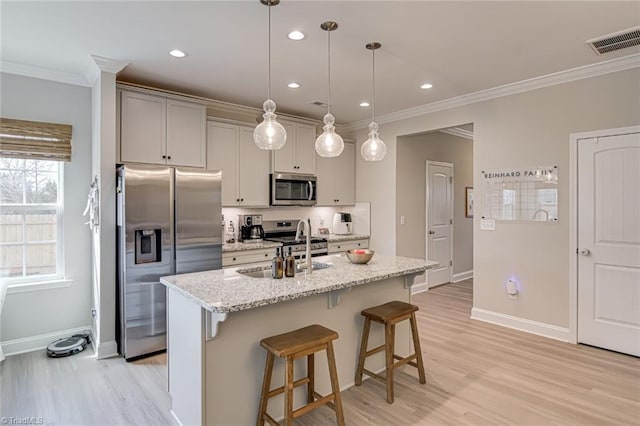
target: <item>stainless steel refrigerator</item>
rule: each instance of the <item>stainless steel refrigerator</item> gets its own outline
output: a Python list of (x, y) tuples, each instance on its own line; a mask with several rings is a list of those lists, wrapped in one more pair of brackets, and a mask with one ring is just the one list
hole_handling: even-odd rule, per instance
[(166, 288), (158, 280), (162, 276), (222, 268), (221, 187), (222, 173), (195, 169), (158, 166), (125, 165), (117, 168), (117, 250), (118, 350), (128, 360), (166, 350)]

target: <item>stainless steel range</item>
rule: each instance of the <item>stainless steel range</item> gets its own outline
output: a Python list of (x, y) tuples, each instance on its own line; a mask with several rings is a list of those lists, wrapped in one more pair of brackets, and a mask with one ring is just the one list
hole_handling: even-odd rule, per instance
[[(297, 259), (303, 257), (306, 249), (306, 238), (302, 238), (298, 241), (295, 240), (296, 228), (299, 220), (278, 220), (274, 221), (263, 221), (264, 235), (264, 239), (270, 241), (283, 243), (284, 255), (288, 254), (288, 247), (291, 247), (293, 256)], [(311, 257), (328, 255), (328, 245), (327, 240), (323, 238), (313, 237), (311, 240)]]

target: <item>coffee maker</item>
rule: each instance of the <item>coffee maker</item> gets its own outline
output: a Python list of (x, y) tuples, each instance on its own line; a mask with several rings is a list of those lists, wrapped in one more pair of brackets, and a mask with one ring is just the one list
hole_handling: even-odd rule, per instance
[(264, 237), (264, 230), (262, 224), (262, 215), (239, 215), (240, 237), (240, 241), (245, 242), (253, 242), (262, 241)]

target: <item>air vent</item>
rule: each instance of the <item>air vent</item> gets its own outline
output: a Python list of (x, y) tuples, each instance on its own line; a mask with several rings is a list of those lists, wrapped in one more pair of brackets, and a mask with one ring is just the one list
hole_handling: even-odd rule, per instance
[(587, 43), (594, 51), (598, 55), (615, 51), (634, 46), (640, 45), (640, 26), (592, 39), (587, 41)]
[(325, 108), (328, 106), (327, 103), (326, 103), (319, 101), (314, 101), (310, 103), (313, 104), (313, 105)]

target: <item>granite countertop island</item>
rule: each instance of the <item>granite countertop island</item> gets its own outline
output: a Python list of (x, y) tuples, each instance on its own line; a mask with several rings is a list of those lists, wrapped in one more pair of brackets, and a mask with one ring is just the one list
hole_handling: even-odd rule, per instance
[(222, 246), (222, 253), (229, 252), (244, 251), (249, 250), (266, 249), (278, 247), (282, 247), (282, 243), (270, 241), (263, 240), (256, 242), (246, 242), (224, 243)]
[(323, 235), (318, 235), (319, 238), (325, 238), (329, 243), (334, 242), (350, 241), (362, 239), (369, 239), (371, 235), (365, 234), (325, 234)]
[(172, 276), (160, 278), (163, 284), (191, 299), (205, 309), (212, 312), (221, 313), (235, 312), (316, 294), (323, 293), (395, 277), (413, 274), (420, 274), (438, 263), (434, 262), (411, 258), (391, 256), (375, 255), (368, 264), (351, 264), (343, 253), (313, 258), (314, 263), (319, 262), (331, 265), (327, 268), (315, 270), (310, 274), (299, 272), (295, 277), (278, 279), (266, 278), (256, 278), (240, 273), (264, 269), (266, 267), (241, 267)]
[[(265, 338), (314, 324), (320, 324), (337, 332), (339, 336), (334, 345), (339, 384), (342, 390), (352, 386), (355, 377), (357, 350), (364, 323), (360, 312), (364, 309), (394, 300), (411, 302), (410, 288), (415, 277), (436, 266), (437, 262), (376, 254), (367, 265), (353, 264), (342, 254), (314, 257), (312, 261), (333, 265), (324, 269), (318, 269), (309, 274), (300, 271), (295, 277), (278, 279), (263, 278), (265, 271), (270, 277), (270, 270), (259, 265), (164, 277), (160, 280), (167, 288), (167, 352), (169, 393), (171, 397), (171, 413), (179, 424), (197, 425), (256, 424), (266, 354), (259, 342)], [(412, 353), (408, 320), (396, 325), (395, 347), (399, 355)], [(318, 393), (327, 394), (332, 388), (321, 364), (316, 372), (315, 384)], [(269, 413), (277, 419), (283, 416), (283, 395), (277, 395), (269, 403)], [(282, 385), (284, 367), (279, 362), (274, 368), (272, 388)], [(372, 372), (384, 369), (384, 357), (371, 357), (367, 365)], [(382, 340), (381, 329), (372, 330), (371, 345)], [(255, 278), (241, 271), (261, 276)], [(293, 399), (300, 401), (299, 394)]]

